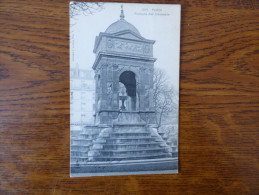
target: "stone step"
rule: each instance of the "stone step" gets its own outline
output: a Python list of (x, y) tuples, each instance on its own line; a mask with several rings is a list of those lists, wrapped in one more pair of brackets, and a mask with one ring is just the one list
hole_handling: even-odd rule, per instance
[(89, 134), (81, 133), (78, 138), (79, 139), (94, 139), (98, 137), (98, 134)]
[(146, 126), (146, 124), (144, 123), (114, 123), (113, 127), (116, 128), (145, 128)]
[(86, 151), (84, 152), (88, 151), (90, 146), (88, 145), (71, 145), (70, 150), (73, 151)]
[(75, 138), (77, 139), (72, 139), (72, 141), (92, 141), (92, 139), (88, 138), (87, 139), (83, 138)]
[(171, 156), (166, 153), (161, 153), (163, 154), (151, 155), (143, 155), (137, 156), (139, 155), (133, 156), (128, 156), (112, 157), (95, 157), (94, 156), (93, 161), (116, 161), (133, 160), (138, 160), (151, 159), (166, 158), (170, 158)]
[(72, 158), (73, 157), (83, 157), (88, 156), (88, 152), (80, 151), (72, 151), (70, 153)]
[(70, 164), (83, 163), (88, 161), (88, 157), (73, 157), (71, 156), (70, 160)]
[(139, 149), (143, 148), (147, 148), (151, 147), (153, 148), (157, 147), (160, 148), (158, 143), (139, 143), (137, 144), (115, 144), (117, 145), (113, 144), (105, 144), (103, 145), (103, 149), (134, 149), (139, 148)]
[(84, 145), (88, 145), (92, 143), (92, 139), (73, 139), (75, 140), (71, 140), (71, 145), (82, 145), (80, 146)]
[(130, 150), (102, 150), (98, 151), (100, 155), (104, 157), (105, 156), (118, 156), (116, 157), (130, 155), (136, 156), (134, 155), (139, 155), (154, 154), (165, 153), (167, 152), (165, 148), (157, 148), (155, 149), (144, 149), (138, 150), (140, 149)]
[(124, 143), (136, 143), (134, 144), (141, 143), (148, 143), (156, 141), (157, 140), (153, 137), (137, 137), (135, 138), (106, 138), (106, 143), (109, 144), (113, 144), (117, 143), (115, 144)]
[(150, 133), (146, 132), (142, 132), (140, 133), (138, 132), (134, 133), (130, 132), (131, 133), (110, 133), (110, 137), (115, 138), (121, 138), (134, 137), (132, 138), (137, 137), (146, 137), (146, 136), (150, 137)]
[(144, 133), (148, 132), (145, 127), (124, 127), (116, 128), (116, 126), (113, 130), (114, 133), (130, 133), (128, 132), (133, 133)]

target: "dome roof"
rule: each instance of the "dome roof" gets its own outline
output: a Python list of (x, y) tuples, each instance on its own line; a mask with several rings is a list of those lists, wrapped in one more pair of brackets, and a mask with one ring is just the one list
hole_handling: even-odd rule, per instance
[(130, 30), (139, 35), (140, 35), (140, 34), (136, 27), (131, 24), (125, 20), (123, 19), (121, 19), (113, 23), (107, 28), (105, 32), (108, 33), (114, 33), (119, 32), (125, 30)]
[(123, 9), (123, 5), (121, 5), (121, 9), (120, 20), (117, 21), (112, 24), (107, 28), (105, 32), (108, 33), (114, 33), (126, 30), (130, 30), (139, 35), (140, 35), (140, 34), (136, 27), (131, 24), (124, 19), (125, 17)]

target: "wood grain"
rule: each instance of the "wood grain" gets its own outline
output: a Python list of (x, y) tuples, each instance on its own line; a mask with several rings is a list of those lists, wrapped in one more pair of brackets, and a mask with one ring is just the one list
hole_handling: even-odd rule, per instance
[(179, 150), (180, 166), (180, 174), (174, 175), (151, 175), (96, 177), (90, 178), (69, 178), (69, 30), (68, 1), (35, 0), (21, 1), (14, 1), (1, 0), (0, 5), (0, 113), (0, 194), (165, 194), (259, 194), (259, 54), (259, 1), (231, 0), (206, 1), (192, 0), (172, 1), (146, 0), (141, 2), (152, 3), (180, 3), (182, 7), (181, 38), (180, 109), (180, 146)]

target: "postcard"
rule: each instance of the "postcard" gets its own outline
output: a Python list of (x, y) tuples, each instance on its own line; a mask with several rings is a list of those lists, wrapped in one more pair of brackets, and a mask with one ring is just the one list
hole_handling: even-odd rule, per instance
[(180, 5), (166, 4), (109, 3), (95, 2), (80, 2), (72, 1), (70, 5), (70, 177), (82, 177), (112, 175), (161, 174), (178, 173), (178, 127), (179, 105), (179, 67), (180, 45), (180, 16), (181, 9)]

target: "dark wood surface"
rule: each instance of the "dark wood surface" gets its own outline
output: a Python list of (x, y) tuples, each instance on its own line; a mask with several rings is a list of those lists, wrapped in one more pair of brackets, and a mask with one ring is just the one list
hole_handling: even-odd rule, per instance
[(162, 194), (259, 194), (259, 50), (259, 1), (240, 0), (210, 1), (189, 0), (175, 1), (156, 0), (143, 2), (154, 3), (180, 3), (182, 7), (181, 38), (180, 103), (180, 145), (179, 149), (180, 173), (168, 175), (113, 176), (86, 178), (69, 178), (69, 33), (68, 1), (18, 0), (14, 1), (0, 0), (0, 9), (0, 132), (0, 194), (16, 193), (23, 194)]

